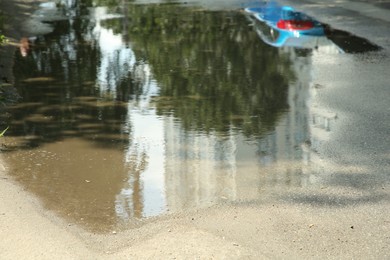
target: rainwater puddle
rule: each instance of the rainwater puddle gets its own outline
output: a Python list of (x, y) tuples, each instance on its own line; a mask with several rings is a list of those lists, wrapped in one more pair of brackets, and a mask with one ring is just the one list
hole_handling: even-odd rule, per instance
[[(38, 14), (45, 18), (45, 12), (49, 13), (53, 33), (29, 39), (29, 49), (17, 52), (14, 63), (15, 86), (22, 99), (9, 109), (11, 116), (7, 135), (3, 140), (3, 158), (10, 174), (43, 201), (44, 205), (70, 220), (95, 231), (109, 231), (114, 226), (169, 212), (174, 212), (228, 202), (257, 200), (273, 189), (314, 185), (317, 177), (308, 169), (311, 155), (319, 141), (313, 137), (313, 132), (329, 133), (336, 119), (334, 115), (310, 110), (310, 97), (318, 86), (312, 83), (313, 56), (324, 50), (332, 55), (344, 49), (330, 40), (313, 47), (306, 40), (304, 46), (286, 45), (276, 49), (268, 39), (277, 35), (276, 30), (243, 11), (208, 11), (207, 6), (183, 4), (127, 4), (120, 1), (107, 7), (99, 7), (105, 1), (93, 1), (92, 7), (80, 0), (79, 5), (69, 4), (59, 8), (50, 4), (44, 5)], [(315, 42), (323, 42), (316, 36)], [(292, 38), (291, 43), (300, 41)]]

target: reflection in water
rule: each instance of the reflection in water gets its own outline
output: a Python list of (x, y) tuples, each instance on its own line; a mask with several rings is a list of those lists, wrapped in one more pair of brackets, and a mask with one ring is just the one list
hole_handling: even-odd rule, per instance
[(322, 50), (336, 52), (357, 53), (380, 50), (380, 47), (371, 43), (367, 40), (343, 31), (334, 29), (327, 25), (323, 24), (309, 16), (290, 7), (281, 5), (275, 1), (257, 2), (253, 7), (249, 7), (244, 10), (248, 13), (249, 18), (253, 23), (256, 31), (262, 40), (271, 46), (280, 47), (292, 47)]
[(13, 117), (7, 139), (9, 172), (30, 190), (39, 195), (48, 207), (94, 230), (107, 231), (120, 221), (126, 222), (145, 217), (158, 215), (168, 210), (172, 212), (190, 208), (210, 205), (223, 201), (255, 200), (275, 187), (303, 186), (313, 182), (312, 176), (305, 173), (305, 165), (310, 155), (309, 115), (308, 106), (311, 66), (311, 52), (292, 49), (284, 50), (271, 47), (262, 43), (254, 32), (249, 29), (247, 19), (239, 12), (210, 12), (176, 4), (166, 5), (138, 5), (121, 3), (120, 8), (89, 8), (105, 1), (69, 1), (68, 5), (75, 5), (71, 16), (53, 19), (53, 33), (37, 38), (28, 56), (17, 55), (14, 69), (17, 89), (23, 100), (11, 108)]

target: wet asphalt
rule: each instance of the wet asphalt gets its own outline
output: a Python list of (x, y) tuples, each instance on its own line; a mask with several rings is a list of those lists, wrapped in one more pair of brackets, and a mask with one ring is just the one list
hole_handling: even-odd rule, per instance
[(314, 72), (314, 83), (324, 86), (313, 100), (327, 111), (333, 113), (338, 117), (330, 139), (323, 143), (319, 150), (321, 159), (332, 162), (333, 167), (329, 165), (327, 183), (336, 187), (351, 187), (369, 195), (362, 197), (353, 203), (389, 201), (390, 165), (390, 76), (389, 72), (390, 58), (390, 1), (325, 1), (294, 1), (284, 1), (336, 29), (344, 30), (365, 38), (381, 47), (381, 51), (358, 55), (341, 55), (330, 61), (325, 57), (317, 59), (318, 65)]

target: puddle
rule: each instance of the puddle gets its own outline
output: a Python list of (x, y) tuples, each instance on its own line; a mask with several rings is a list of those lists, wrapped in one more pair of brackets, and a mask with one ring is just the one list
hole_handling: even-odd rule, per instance
[(312, 91), (311, 70), (316, 49), (276, 48), (262, 41), (252, 28), (246, 16), (237, 11), (210, 11), (186, 4), (124, 4), (105, 7), (91, 7), (81, 1), (80, 5), (62, 9), (46, 4), (39, 15), (47, 9), (53, 14), (51, 22), (53, 33), (29, 39), (29, 51), (24, 55), (18, 51), (15, 56), (14, 67), (15, 86), (22, 100), (10, 108), (11, 117), (6, 137), (2, 139), (2, 155), (9, 173), (31, 192), (38, 195), (46, 206), (68, 219), (96, 232), (108, 231), (118, 224), (135, 222), (146, 217), (227, 202), (257, 200), (273, 189), (315, 185), (315, 176), (307, 171), (312, 145), (316, 145), (310, 133), (310, 121), (329, 133), (335, 120), (334, 116), (323, 116), (318, 110), (314, 116), (310, 114), (308, 103)]

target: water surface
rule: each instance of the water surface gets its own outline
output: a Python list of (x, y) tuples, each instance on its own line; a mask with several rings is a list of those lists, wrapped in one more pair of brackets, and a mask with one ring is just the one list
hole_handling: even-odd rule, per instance
[[(63, 6), (44, 5), (37, 13), (47, 17), (54, 31), (50, 34), (29, 39), (31, 48), (26, 56), (16, 52), (14, 69), (15, 85), (22, 100), (10, 108), (11, 117), (3, 152), (8, 172), (43, 201), (46, 207), (93, 231), (109, 231), (119, 223), (135, 222), (143, 218), (222, 203), (260, 200), (268, 191), (278, 188), (300, 187), (315, 184), (315, 176), (307, 171), (311, 154), (320, 141), (313, 136), (313, 132), (329, 132), (336, 117), (310, 111), (310, 97), (317, 86), (311, 80), (313, 56), (321, 50), (304, 48), (275, 48), (264, 43), (256, 32), (256, 25), (244, 14), (236, 9), (238, 2), (220, 9), (194, 4), (129, 3), (118, 1), (109, 5), (104, 1), (63, 1)], [(327, 46), (319, 49), (334, 55), (340, 48)]]

